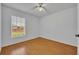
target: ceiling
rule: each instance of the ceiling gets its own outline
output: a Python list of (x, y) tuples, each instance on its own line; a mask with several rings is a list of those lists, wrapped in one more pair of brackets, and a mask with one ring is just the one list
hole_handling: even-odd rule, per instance
[(49, 15), (53, 13), (61, 11), (68, 8), (76, 7), (77, 5), (74, 3), (44, 3), (44, 7), (48, 10), (46, 11), (48, 12), (42, 11), (41, 12), (35, 9), (33, 9), (35, 5), (36, 7), (37, 3), (5, 3), (3, 4), (9, 7), (17, 9), (24, 12), (29, 13), (38, 17), (43, 17), (47, 15)]

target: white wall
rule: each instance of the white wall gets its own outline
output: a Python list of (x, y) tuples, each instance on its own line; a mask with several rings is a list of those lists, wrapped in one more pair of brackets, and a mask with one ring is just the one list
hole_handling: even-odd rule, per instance
[[(79, 34), (79, 4), (77, 4), (77, 34)], [(78, 41), (78, 55), (79, 53), (79, 37), (77, 37)]]
[(75, 6), (74, 8), (70, 8), (62, 11), (60, 12), (58, 12), (56, 13), (43, 18), (41, 21), (41, 36), (47, 38), (51, 39), (52, 40), (58, 41), (63, 43), (72, 45), (76, 46), (77, 44), (77, 38), (76, 40), (75, 35), (77, 32), (77, 10)]
[[(6, 6), (2, 6), (3, 11), (2, 12), (3, 16), (2, 14), (3, 18), (2, 23), (2, 39), (3, 37), (2, 42), (2, 46), (5, 46), (13, 44), (20, 42), (27, 41), (25, 40), (31, 39), (37, 37), (38, 37), (39, 27), (38, 28), (39, 24), (39, 21), (37, 19), (39, 18), (35, 18), (37, 17), (31, 15), (27, 13), (22, 12), (18, 10), (10, 8)], [(20, 16), (25, 18), (26, 20), (26, 35), (24, 36), (13, 39), (11, 37), (11, 17), (12, 15), (16, 16)]]
[(1, 2), (0, 4), (0, 48), (1, 46)]

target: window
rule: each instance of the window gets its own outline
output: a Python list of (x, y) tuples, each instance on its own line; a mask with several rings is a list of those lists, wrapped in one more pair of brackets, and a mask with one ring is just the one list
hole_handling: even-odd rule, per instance
[(12, 38), (20, 37), (21, 36), (25, 35), (25, 18), (15, 16), (11, 16), (11, 34)]

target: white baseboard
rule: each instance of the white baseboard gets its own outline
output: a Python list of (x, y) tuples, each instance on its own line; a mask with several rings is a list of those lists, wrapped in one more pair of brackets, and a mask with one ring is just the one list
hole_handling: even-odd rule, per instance
[(34, 37), (25, 38), (27, 39), (23, 40), (17, 42), (4, 45), (1, 47), (4, 47), (15, 44), (19, 43), (30, 40), (40, 37), (38, 36), (32, 36)]
[(62, 43), (73, 46), (76, 46), (77, 48), (77, 45), (69, 43), (63, 41), (57, 40), (53, 38), (45, 36), (44, 37), (43, 35), (39, 37), (45, 38), (51, 40)]
[(77, 45), (69, 43), (63, 41), (57, 40), (53, 38), (42, 35), (39, 36), (39, 35), (31, 37), (24, 39), (26, 40), (16, 42), (14, 43), (4, 45), (1, 47), (4, 47), (15, 44), (26, 41), (34, 39), (40, 37), (44, 38), (55, 41), (62, 43), (73, 46), (77, 46)]

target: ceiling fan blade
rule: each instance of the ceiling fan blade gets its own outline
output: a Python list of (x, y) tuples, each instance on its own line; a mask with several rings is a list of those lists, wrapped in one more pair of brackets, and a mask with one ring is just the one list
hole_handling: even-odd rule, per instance
[(43, 3), (39, 3), (39, 6), (43, 6)]
[(45, 13), (49, 13), (47, 9), (46, 10), (45, 6), (42, 6), (45, 4), (41, 3), (37, 3), (39, 4), (31, 8), (31, 10), (36, 10), (40, 11), (40, 8), (42, 8)]
[(47, 4), (45, 3), (41, 3), (42, 8), (43, 7), (47, 6)]
[(30, 9), (31, 11), (36, 9), (38, 6), (35, 6)]
[(41, 7), (46, 11), (44, 12), (49, 13), (47, 9), (45, 7)]
[(35, 6), (41, 7), (44, 6), (44, 3), (39, 3)]

